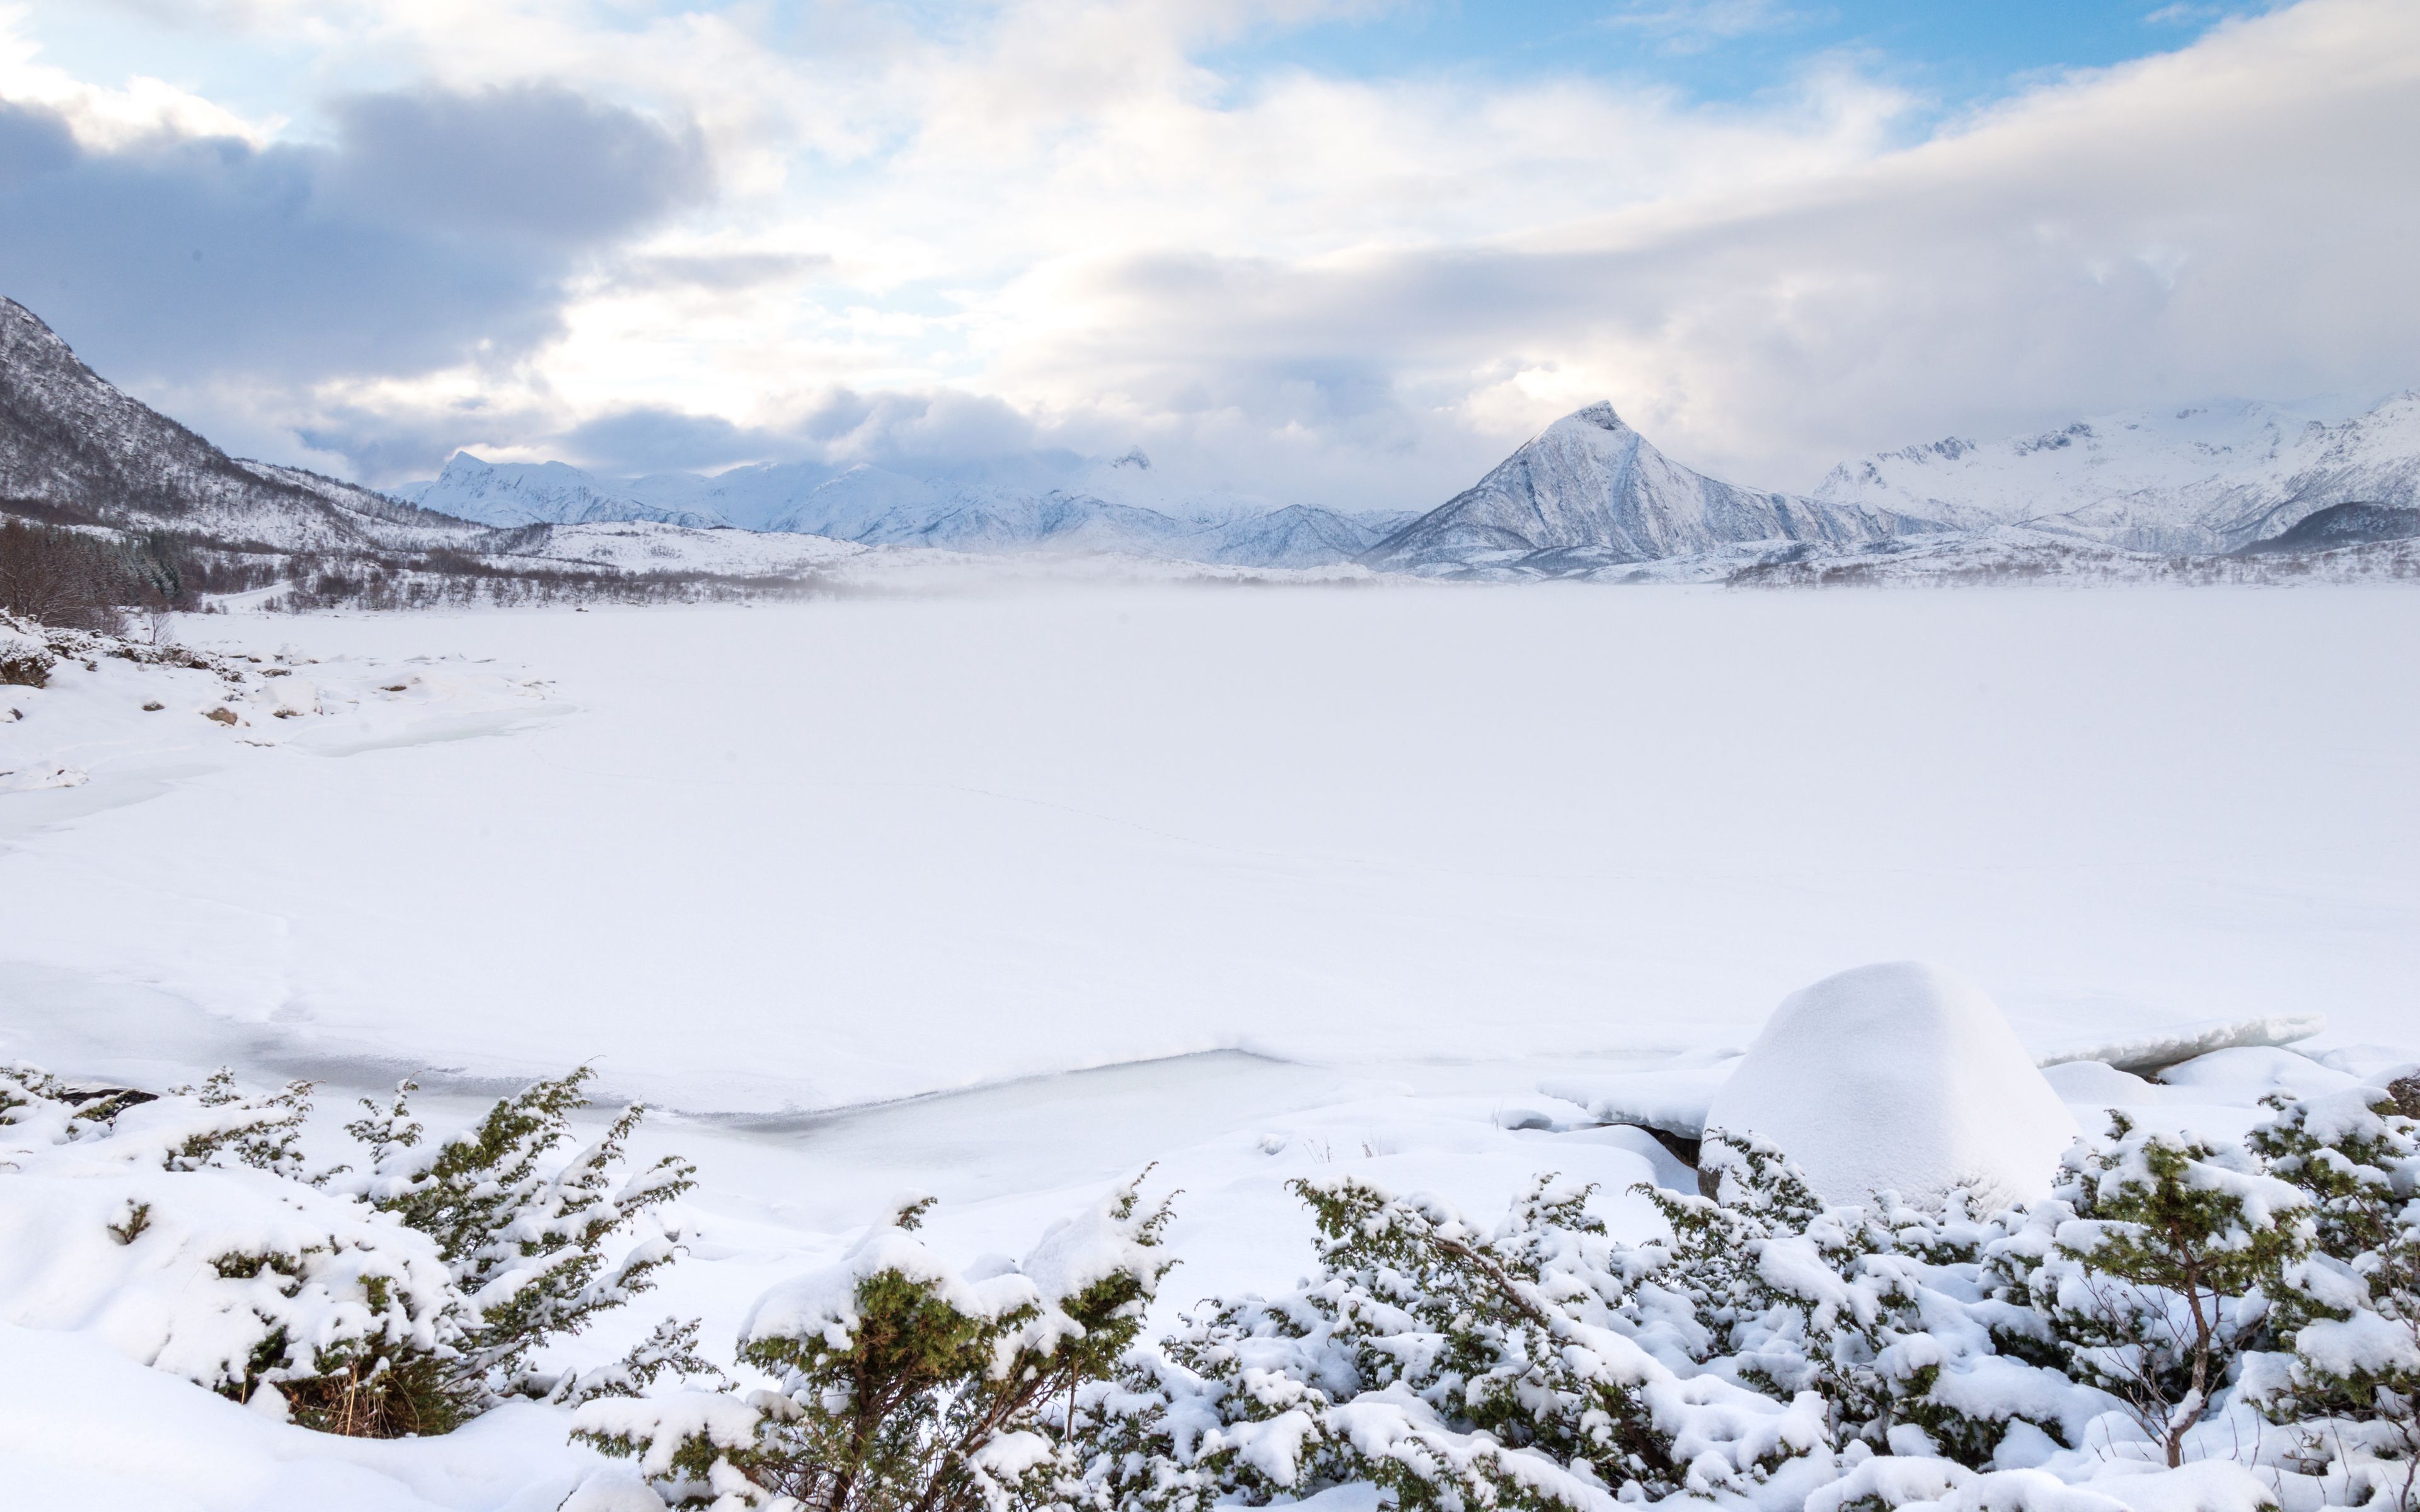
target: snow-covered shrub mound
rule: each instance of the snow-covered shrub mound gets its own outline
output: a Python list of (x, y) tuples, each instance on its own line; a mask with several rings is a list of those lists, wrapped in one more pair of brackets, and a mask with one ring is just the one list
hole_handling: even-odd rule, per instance
[(2272, 1419), (2289, 1426), (2308, 1464), (2324, 1469), (2338, 1500), (2408, 1508), (2420, 1504), (2420, 1073), (2409, 1072), (2303, 1101), (2273, 1098), (2275, 1114), (2251, 1138), (2271, 1171), (2307, 1197), (2316, 1231), (2311, 1252), (2275, 1280), (2273, 1334), (2287, 1351), (2254, 1357), (2243, 1371), (2243, 1390)]
[(696, 1326), (668, 1322), (618, 1364), (579, 1375), (535, 1370), (533, 1351), (644, 1290), (674, 1254), (674, 1235), (652, 1211), (689, 1188), (690, 1168), (675, 1157), (626, 1175), (623, 1147), (642, 1113), (628, 1108), (595, 1142), (565, 1152), (588, 1071), (535, 1084), (458, 1135), (432, 1140), (409, 1115), (409, 1088), (347, 1129), (364, 1148), (360, 1166), (306, 1172), (297, 1145), (310, 1088), (300, 1082), (271, 1097), (244, 1097), (223, 1072), (197, 1090), (84, 1092), (29, 1067), (0, 1070), (0, 1322), (90, 1335), (128, 1357), (318, 1428), (368, 1437), (443, 1431), (514, 1394), (567, 1401), (642, 1390), (660, 1375), (706, 1369), (691, 1349)]
[[(506, 1393), (573, 1400), (690, 1357), (665, 1330), (591, 1383), (533, 1370), (531, 1354), (554, 1335), (578, 1333), (597, 1312), (619, 1306), (653, 1285), (653, 1273), (674, 1259), (678, 1233), (656, 1211), (693, 1186), (693, 1168), (675, 1155), (626, 1176), (625, 1145), (644, 1116), (637, 1104), (625, 1109), (599, 1138), (575, 1146), (568, 1119), (588, 1103), (582, 1090), (594, 1072), (585, 1066), (496, 1103), (479, 1123), (448, 1138), (431, 1139), (411, 1113), (409, 1080), (384, 1106), (364, 1099), (365, 1117), (346, 1128), (365, 1154), (364, 1169), (331, 1175), (332, 1180), (434, 1240), (460, 1296), (461, 1399), (475, 1409)], [(615, 1261), (605, 1246), (616, 1239), (631, 1241)]]
[(838, 1266), (768, 1292), (743, 1328), (742, 1358), (779, 1376), (779, 1392), (678, 1394), (590, 1403), (576, 1420), (582, 1439), (637, 1460), (647, 1486), (600, 1477), (577, 1505), (606, 1512), (653, 1504), (834, 1512), (906, 1504), (937, 1512), (1176, 1512), (1309, 1504), (1355, 1486), (1401, 1512), (1616, 1512), (1626, 1504), (1744, 1512), (2309, 1512), (2330, 1505), (2415, 1512), (2413, 1407), (2420, 1373), (2420, 1128), (2400, 1111), (2420, 1086), (2399, 1082), (2273, 1107), (2244, 1150), (2127, 1125), (2070, 1149), (2041, 1199), (1987, 1211), (1968, 1183), (1923, 1203), (1830, 1204), (1769, 1140), (1709, 1130), (1700, 1165), (1712, 1196), (1643, 1189), (1669, 1231), (1642, 1244), (1616, 1240), (1589, 1210), (1591, 1188), (1543, 1175), (1494, 1227), (1348, 1177), (1294, 1182), (1316, 1227), (1317, 1272), (1287, 1294), (1213, 1299), (1171, 1337), (1127, 1349), (1136, 1310), (1158, 1279), (1157, 1215), (1140, 1215), (1130, 1188), (1016, 1265), (954, 1268), (912, 1232), (919, 1209), (866, 1236)]
[(0, 1079), (0, 1319), (34, 1329), (87, 1331), (126, 1356), (244, 1401), (270, 1386), (341, 1430), (373, 1377), (416, 1375), (421, 1393), (455, 1352), (454, 1290), (434, 1242), (394, 1218), (278, 1171), (292, 1156), (284, 1136), (299, 1115), (298, 1101), (173, 1096), (127, 1106), (121, 1099), (86, 1102), (42, 1074), (20, 1067)]
[(1860, 1202), (1881, 1191), (1931, 1199), (1962, 1186), (1981, 1208), (2047, 1195), (2064, 1149), (2081, 1131), (1987, 995), (1946, 972), (1916, 962), (1863, 966), (1824, 980), (1786, 998), (1708, 1108), (1708, 1128), (1758, 1135), (1786, 1149), (1820, 1194), (1835, 1202)]
[(1143, 1207), (1132, 1183), (1076, 1219), (1053, 1226), (1021, 1264), (1001, 1260), (964, 1270), (935, 1253), (916, 1233), (930, 1199), (916, 1202), (864, 1236), (838, 1264), (771, 1288), (752, 1307), (741, 1329), (740, 1359), (775, 1376), (782, 1389), (739, 1395), (696, 1392), (592, 1400), (574, 1418), (577, 1437), (607, 1452), (635, 1458), (655, 1489), (675, 1504), (728, 1509), (815, 1507), (822, 1512), (1004, 1512), (1010, 1505), (1047, 1506), (1082, 1490), (1082, 1463), (1068, 1415), (1079, 1390), (1107, 1381), (1136, 1337), (1145, 1307), (1171, 1262), (1159, 1243), (1170, 1210)]

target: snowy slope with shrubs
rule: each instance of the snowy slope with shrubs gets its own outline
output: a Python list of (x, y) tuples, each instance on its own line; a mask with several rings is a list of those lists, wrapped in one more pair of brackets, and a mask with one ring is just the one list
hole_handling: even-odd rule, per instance
[[(2239, 1119), (2238, 1135), (2170, 1132), (2153, 1086), (2064, 1153), (2029, 1201), (1984, 1208), (1970, 1192), (1823, 1197), (1771, 1142), (1712, 1129), (1691, 1174), (1604, 1160), (1588, 1123), (1477, 1138), (1469, 1099), (1413, 1099), (1425, 1144), (1487, 1153), (1487, 1180), (1423, 1188), (1418, 1149), (1330, 1160), (1275, 1136), (1176, 1147), (1157, 1178), (1102, 1183), (1008, 1255), (982, 1252), (930, 1197), (910, 1197), (777, 1278), (732, 1242), (766, 1227), (756, 1202), (693, 1207), (689, 1161), (625, 1157), (632, 1114), (586, 1145), (566, 1137), (577, 1079), (504, 1098), (458, 1135), (397, 1139), (402, 1103), (372, 1103), (348, 1134), (362, 1170), (313, 1169), (302, 1152), (302, 1091), (248, 1097), (225, 1082), (149, 1102), (21, 1070), (0, 1084), (0, 1222), (47, 1223), (36, 1250), (74, 1260), (68, 1286), (0, 1272), (0, 1343), (53, 1386), (0, 1427), (0, 1467), (17, 1487), (102, 1486), (154, 1497), (193, 1463), (214, 1472), (195, 1505), (299, 1508), (337, 1483), (397, 1507), (785, 1508), (1179, 1512), (1326, 1495), (1346, 1508), (1497, 1505), (1608, 1512), (1621, 1505), (2141, 1512), (2411, 1507), (2420, 1436), (2420, 1064), (2350, 1051), (2248, 1076), (2229, 1050), (2173, 1068), (2174, 1087)], [(718, 1330), (668, 1320), (614, 1362), (610, 1345), (568, 1346), (596, 1363), (524, 1368), (473, 1348), (481, 1319), (586, 1319), (628, 1301), (634, 1267), (673, 1304), (713, 1296)], [(336, 1438), (328, 1413), (408, 1381), (463, 1383), (465, 1425), (410, 1447)], [(145, 1455), (87, 1465), (95, 1416), (155, 1397)], [(184, 1350), (150, 1297), (220, 1319), (218, 1350)], [(393, 1254), (417, 1289), (379, 1284), (349, 1255)], [(212, 1314), (209, 1298), (273, 1274), (291, 1283)], [(1288, 1288), (1276, 1251), (1308, 1242), (1312, 1269)], [(81, 1294), (133, 1319), (103, 1327), (59, 1301)], [(742, 1165), (746, 1146), (693, 1125), (683, 1136)], [(278, 1195), (303, 1222), (228, 1200), (238, 1189)], [(366, 1379), (358, 1343), (405, 1322)], [(82, 1183), (89, 1211), (47, 1209), (51, 1188)], [(1491, 1185), (1510, 1211), (1490, 1222), (1462, 1205)], [(1244, 1206), (1227, 1172), (1272, 1162)], [(142, 1361), (190, 1396), (163, 1393), (118, 1361)], [(1922, 1059), (1945, 1073), (1973, 1049), (1942, 1044)], [(548, 1333), (525, 1322), (494, 1337), (506, 1346)], [(218, 1237), (195, 1239), (186, 1217), (209, 1211)], [(526, 1257), (483, 1285), (481, 1259)], [(1846, 1100), (1832, 1109), (1841, 1134), (1864, 1117)], [(1171, 1292), (1171, 1267), (1209, 1262)]]

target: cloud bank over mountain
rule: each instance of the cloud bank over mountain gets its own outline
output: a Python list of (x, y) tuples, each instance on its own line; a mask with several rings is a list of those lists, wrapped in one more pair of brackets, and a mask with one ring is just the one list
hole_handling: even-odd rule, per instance
[[(1633, 26), (1634, 61), (1514, 73), (1430, 60), (1362, 68), (1255, 46), (1355, 24), (1322, 5), (1082, 6), (1017, 0), (915, 26), (883, 7), (831, 6), (787, 29), (747, 12), (597, 7), (570, 0), (343, 7), (265, 0), (194, 19), (184, 83), (99, 71), (46, 17), (0, 18), (0, 214), (27, 230), (0, 248), (0, 289), (37, 306), (106, 375), (243, 451), (382, 483), (427, 475), (457, 449), (628, 472), (795, 460), (917, 471), (1026, 453), (1112, 454), (1136, 443), (1189, 484), (1351, 509), (1418, 506), (1446, 497), (1558, 416), (1605, 395), (1682, 463), (1753, 488), (1805, 491), (1838, 458), (1927, 435), (2019, 433), (2089, 413), (2239, 393), (2288, 401), (2341, 394), (2347, 414), (2419, 378), (2420, 290), (2400, 265), (2420, 226), (2420, 163), (2385, 147), (2420, 131), (2420, 12), (2392, 0), (2308, 0), (2194, 32), (2146, 26), (2140, 56), (2022, 79), (1981, 100), (1945, 100), (1885, 53), (1815, 50), (1763, 93), (1713, 100), (1686, 85), (1668, 39)], [(1740, 34), (1770, 48), (1789, 31), (1744, 11)], [(1701, 62), (1743, 41), (1710, 33), (1690, 42)]]

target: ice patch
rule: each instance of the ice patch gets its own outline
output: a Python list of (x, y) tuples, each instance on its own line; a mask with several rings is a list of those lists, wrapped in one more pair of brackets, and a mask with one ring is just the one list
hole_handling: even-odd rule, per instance
[(2319, 1035), (2326, 1028), (2325, 1015), (2311, 1013), (2203, 1022), (2139, 1033), (2120, 1039), (2067, 1046), (2040, 1058), (2043, 1067), (2082, 1060), (2100, 1061), (2123, 1071), (2150, 1072), (2225, 1048), (2288, 1045)]

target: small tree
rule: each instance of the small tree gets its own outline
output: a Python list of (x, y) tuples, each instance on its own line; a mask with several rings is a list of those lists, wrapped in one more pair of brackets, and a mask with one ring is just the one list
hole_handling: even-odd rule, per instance
[(2109, 1141), (2072, 1161), (2070, 1181), (2057, 1193), (2073, 1212), (2055, 1229), (2055, 1255), (2037, 1275), (2038, 1297), (2067, 1350), (2073, 1375), (2121, 1398), (2173, 1468), (2182, 1463), (2183, 1443), (2243, 1350), (2257, 1347), (2270, 1295), (2285, 1267), (2307, 1251), (2314, 1234), (2304, 1196), (2287, 1183), (2259, 1172), (2251, 1161), (2195, 1138), (2136, 1134), (2131, 1119), (2113, 1112)]

